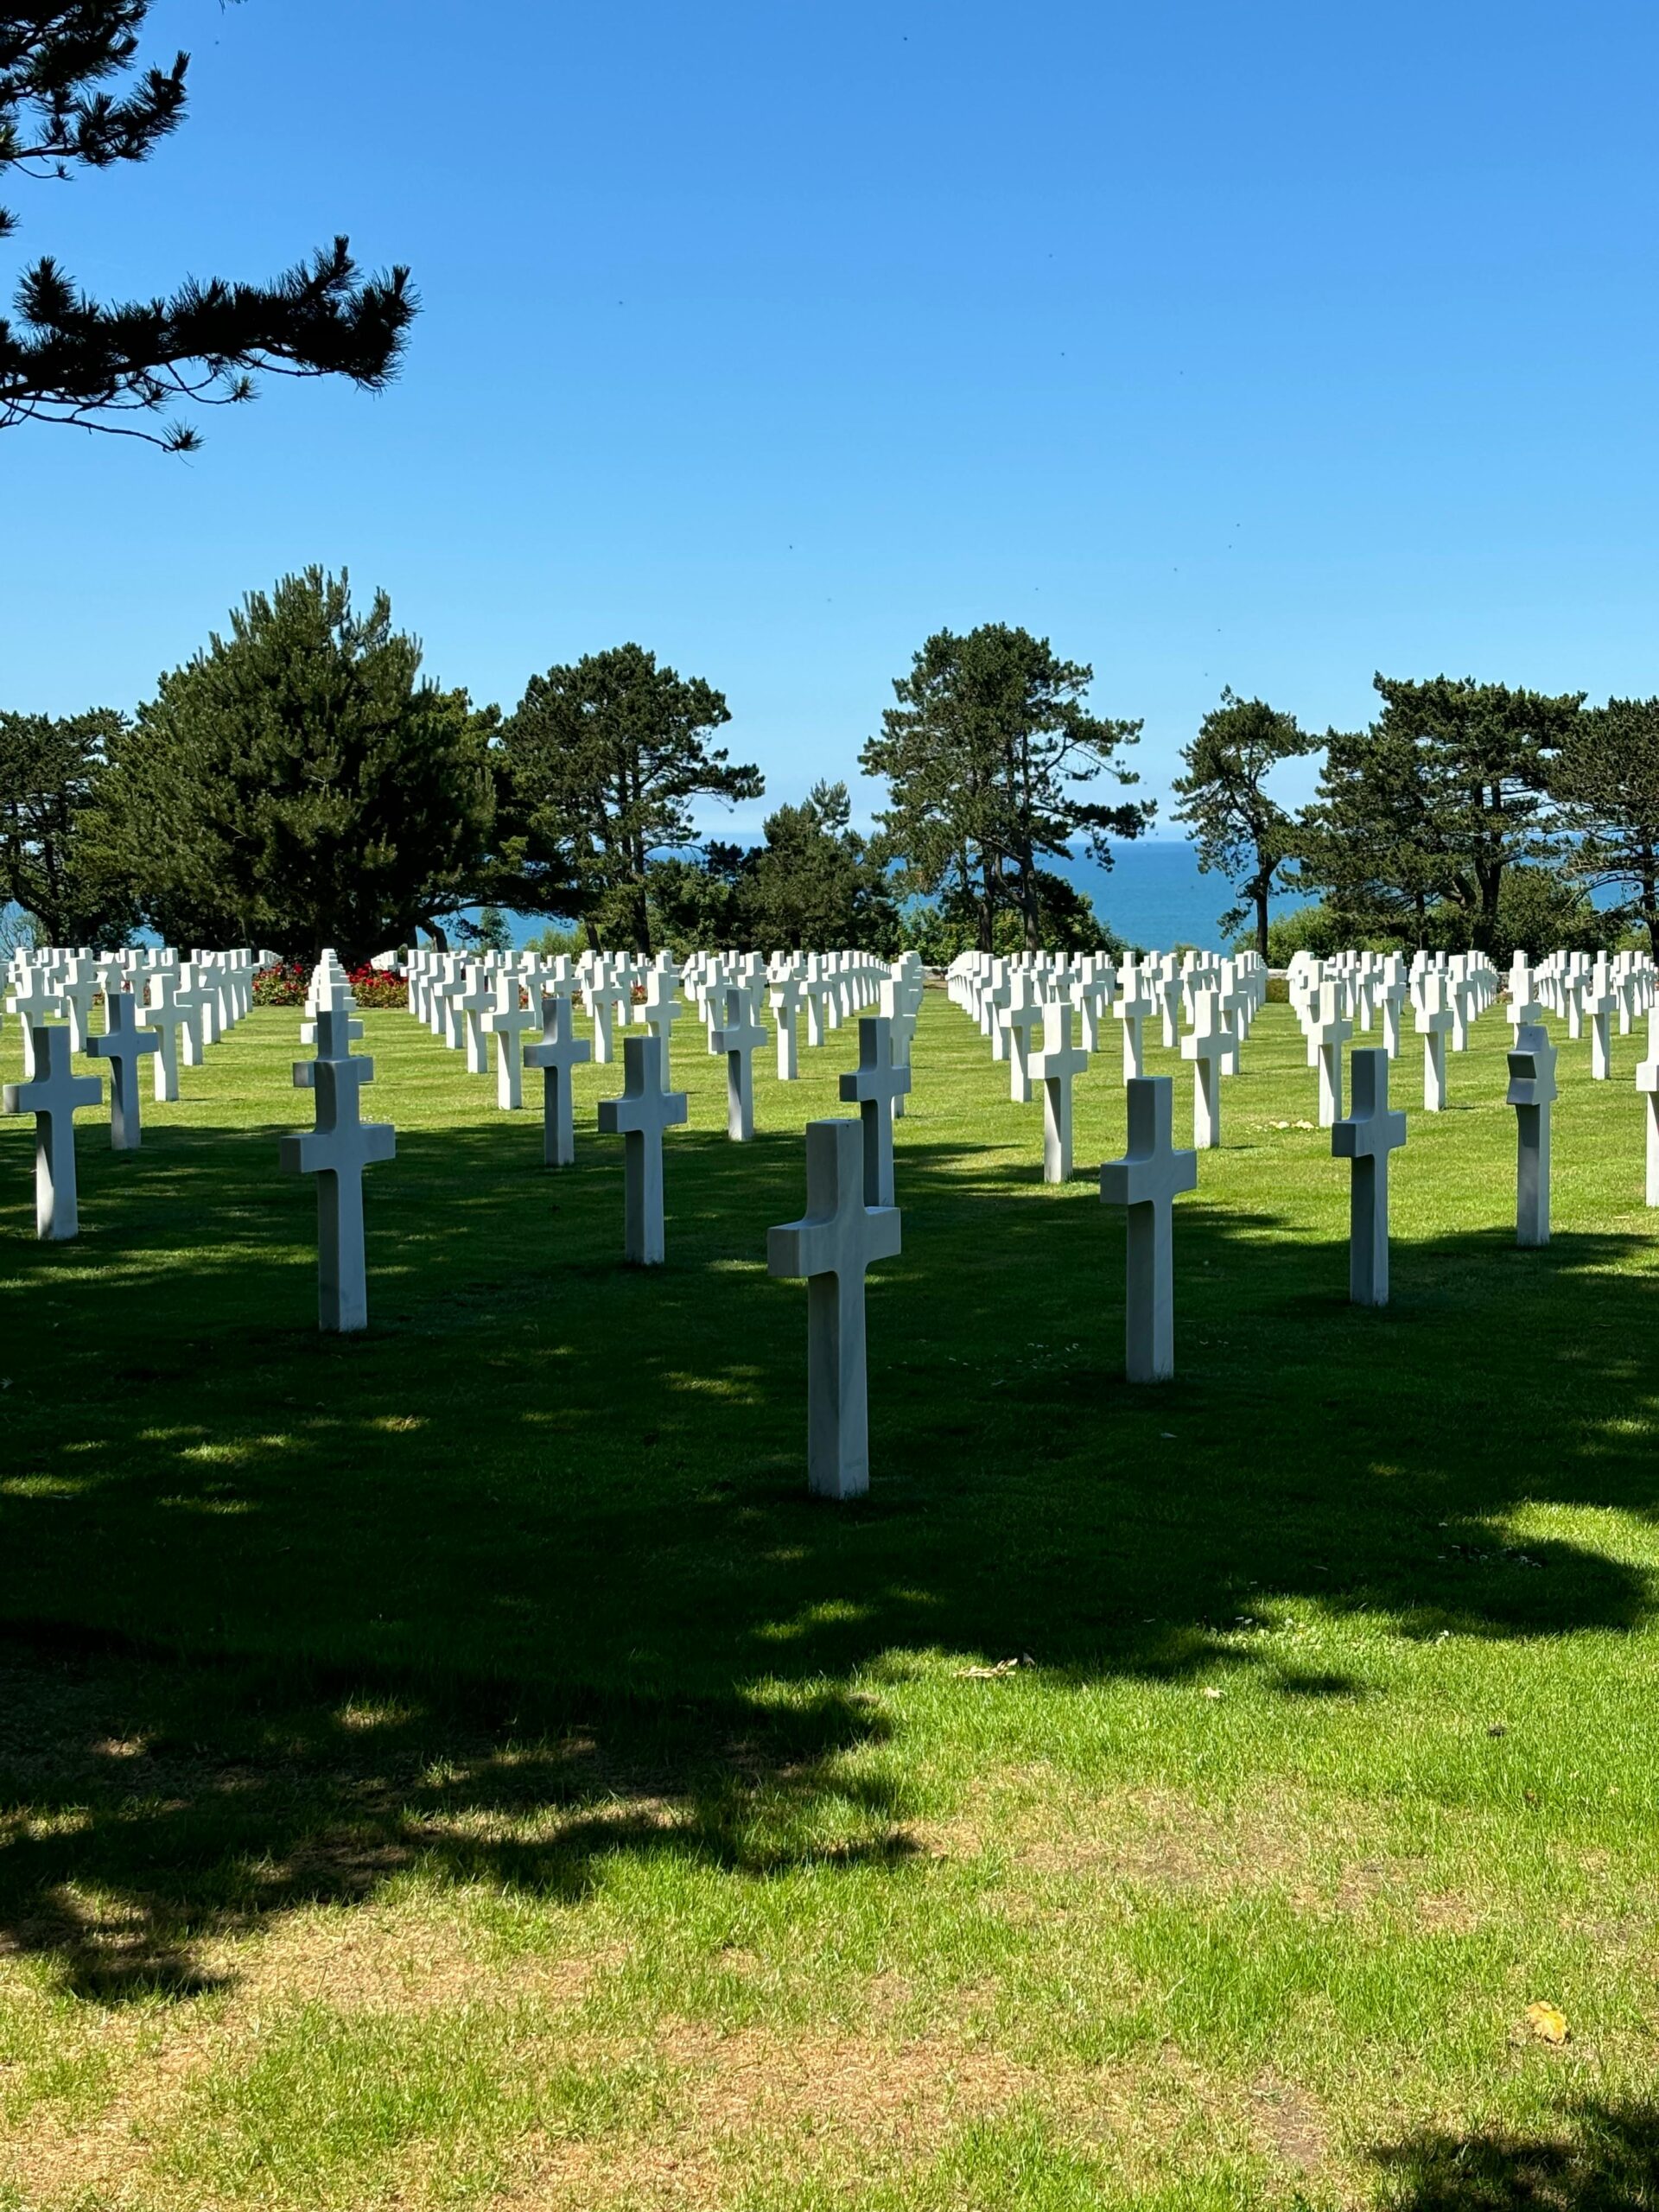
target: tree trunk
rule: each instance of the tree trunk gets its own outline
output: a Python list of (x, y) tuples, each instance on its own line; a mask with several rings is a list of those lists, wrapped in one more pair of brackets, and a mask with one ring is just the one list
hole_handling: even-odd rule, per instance
[(1259, 878), (1255, 894), (1256, 915), (1256, 935), (1258, 952), (1265, 964), (1268, 956), (1268, 894), (1264, 884)]

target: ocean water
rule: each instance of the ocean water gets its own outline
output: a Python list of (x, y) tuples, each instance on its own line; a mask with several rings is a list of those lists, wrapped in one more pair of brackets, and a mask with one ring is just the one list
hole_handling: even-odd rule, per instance
[[(1090, 898), (1097, 917), (1128, 945), (1162, 950), (1179, 943), (1210, 950), (1227, 950), (1219, 926), (1219, 916), (1236, 902), (1236, 894), (1224, 877), (1200, 873), (1192, 845), (1185, 841), (1149, 839), (1114, 846), (1112, 868), (1104, 869), (1084, 855), (1075, 856), (1059, 870)], [(1304, 902), (1300, 899), (1275, 899), (1271, 912), (1288, 912)]]
[[(1179, 944), (1224, 950), (1217, 918), (1233, 902), (1234, 894), (1224, 878), (1200, 874), (1191, 844), (1179, 840), (1143, 840), (1116, 845), (1109, 871), (1081, 854), (1059, 866), (1059, 871), (1091, 898), (1096, 914), (1128, 945), (1160, 950)], [(549, 925), (543, 918), (509, 915), (515, 946), (521, 946)], [(1291, 912), (1300, 899), (1274, 899), (1274, 912)]]

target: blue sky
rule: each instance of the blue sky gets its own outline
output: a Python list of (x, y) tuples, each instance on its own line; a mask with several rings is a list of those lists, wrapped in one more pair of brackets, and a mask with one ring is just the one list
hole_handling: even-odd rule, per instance
[(1616, 5), (977, 4), (418, 4), (418, 0), (159, 0), (149, 44), (193, 51), (193, 115), (144, 169), (10, 191), (23, 219), (12, 263), (48, 249), (96, 291), (148, 293), (190, 272), (263, 275), (342, 229), (366, 263), (409, 262), (425, 303), (402, 381), (378, 400), (326, 386), (270, 388), (255, 407), (214, 418), (194, 461), (43, 428), (3, 438), (6, 704), (57, 711), (135, 702), (251, 588), (313, 560), (385, 587), (441, 678), (511, 706), (531, 671), (632, 637), (727, 691), (734, 753), (760, 761), (776, 797), (847, 773), (916, 645), (938, 626), (1020, 621), (1095, 667), (1097, 708), (1147, 721), (1139, 764), (1154, 794), (1224, 681), (1325, 726), (1367, 717), (1371, 672), (1456, 671), (1592, 694), (1656, 691), (1655, 133), (1659, 13)]

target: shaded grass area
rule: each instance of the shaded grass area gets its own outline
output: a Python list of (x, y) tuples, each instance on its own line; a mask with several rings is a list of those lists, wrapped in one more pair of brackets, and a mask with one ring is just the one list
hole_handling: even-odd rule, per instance
[[(510, 1116), (405, 1014), (365, 1017), (398, 1160), (369, 1177), (372, 1332), (347, 1343), (315, 1334), (312, 1191), (276, 1173), (276, 1132), (305, 1118), (287, 1083), (294, 1020), (261, 1013), (230, 1037), (125, 1159), (83, 1122), (81, 1241), (31, 1243), (27, 1132), (0, 1126), (0, 2181), (27, 2205), (533, 2202), (938, 2205), (1640, 2203), (1652, 2200), (1659, 1644), (1653, 1633), (1656, 1273), (1629, 1040), (1606, 1086), (1564, 1046), (1554, 1244), (1517, 1252), (1501, 1014), (1452, 1064), (1452, 1111), (1420, 1116), (1395, 1165), (1395, 1304), (1381, 1315), (1345, 1306), (1346, 1196), (1288, 1010), (1266, 1010), (1178, 1224), (1178, 1382), (1148, 1393), (1122, 1381), (1122, 1230), (1087, 1180), (1043, 1188), (1039, 1109), (1018, 1107), (969, 1021), (931, 996), (898, 1157), (906, 1251), (871, 1280), (872, 1498), (836, 1510), (804, 1495), (804, 1292), (765, 1275), (764, 1229), (800, 1211), (804, 1120), (831, 1111), (856, 1039), (844, 1029), (790, 1087), (760, 1083), (758, 1141), (727, 1144), (717, 1064), (677, 1039), (693, 1120), (669, 1141), (669, 1267), (622, 1268), (620, 1150), (588, 1134), (573, 1170), (543, 1171), (535, 1116)], [(1124, 1141), (1116, 1047), (1078, 1087), (1077, 1158), (1093, 1163)], [(1569, 2015), (1566, 2047), (1526, 2041), (1524, 2006), (1547, 1996)], [(618, 1076), (583, 1071), (581, 1127)], [(1395, 1101), (1417, 1104), (1410, 1046)]]

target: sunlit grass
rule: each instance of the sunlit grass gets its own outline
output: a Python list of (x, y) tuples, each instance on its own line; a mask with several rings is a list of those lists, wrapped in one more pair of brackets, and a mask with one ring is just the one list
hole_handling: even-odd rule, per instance
[[(1286, 1008), (1262, 1016), (1177, 1228), (1179, 1379), (1148, 1393), (1122, 1382), (1122, 1230), (1090, 1185), (1041, 1185), (1039, 1109), (1016, 1106), (971, 1023), (931, 995), (898, 1147), (906, 1250), (870, 1281), (873, 1497), (838, 1511), (804, 1496), (804, 1294), (764, 1273), (765, 1229), (800, 1210), (804, 1120), (831, 1112), (856, 1039), (842, 1030), (789, 1088), (761, 1077), (753, 1147), (727, 1144), (720, 1070), (683, 1024), (675, 1048), (692, 1119), (668, 1144), (669, 1266), (622, 1268), (620, 1152), (591, 1132), (615, 1069), (582, 1071), (577, 1166), (547, 1174), (535, 1115), (510, 1116), (407, 1015), (369, 1014), (370, 1111), (397, 1124), (400, 1157), (369, 1177), (372, 1331), (344, 1344), (315, 1335), (312, 1189), (276, 1173), (276, 1135), (304, 1121), (292, 1015), (259, 1014), (225, 1042), (124, 1159), (84, 1119), (79, 1244), (34, 1244), (27, 1129), (1, 1125), (0, 2207), (165, 2209), (448, 2204), (969, 2208), (1639, 2204), (1659, 2182), (1654, 1961), (1659, 1930), (1656, 1269), (1630, 1039), (1606, 1086), (1563, 1039), (1553, 1246), (1517, 1252), (1501, 1012), (1452, 1065), (1452, 1112), (1423, 1116), (1414, 1043), (1395, 1072), (1411, 1141), (1395, 1162), (1394, 1306), (1376, 1315), (1345, 1305), (1346, 1174), (1313, 1129), (1314, 1081)], [(1122, 1149), (1116, 1043), (1077, 1090), (1078, 1161)], [(1527, 2034), (1536, 1998), (1567, 2013), (1565, 2046)]]

